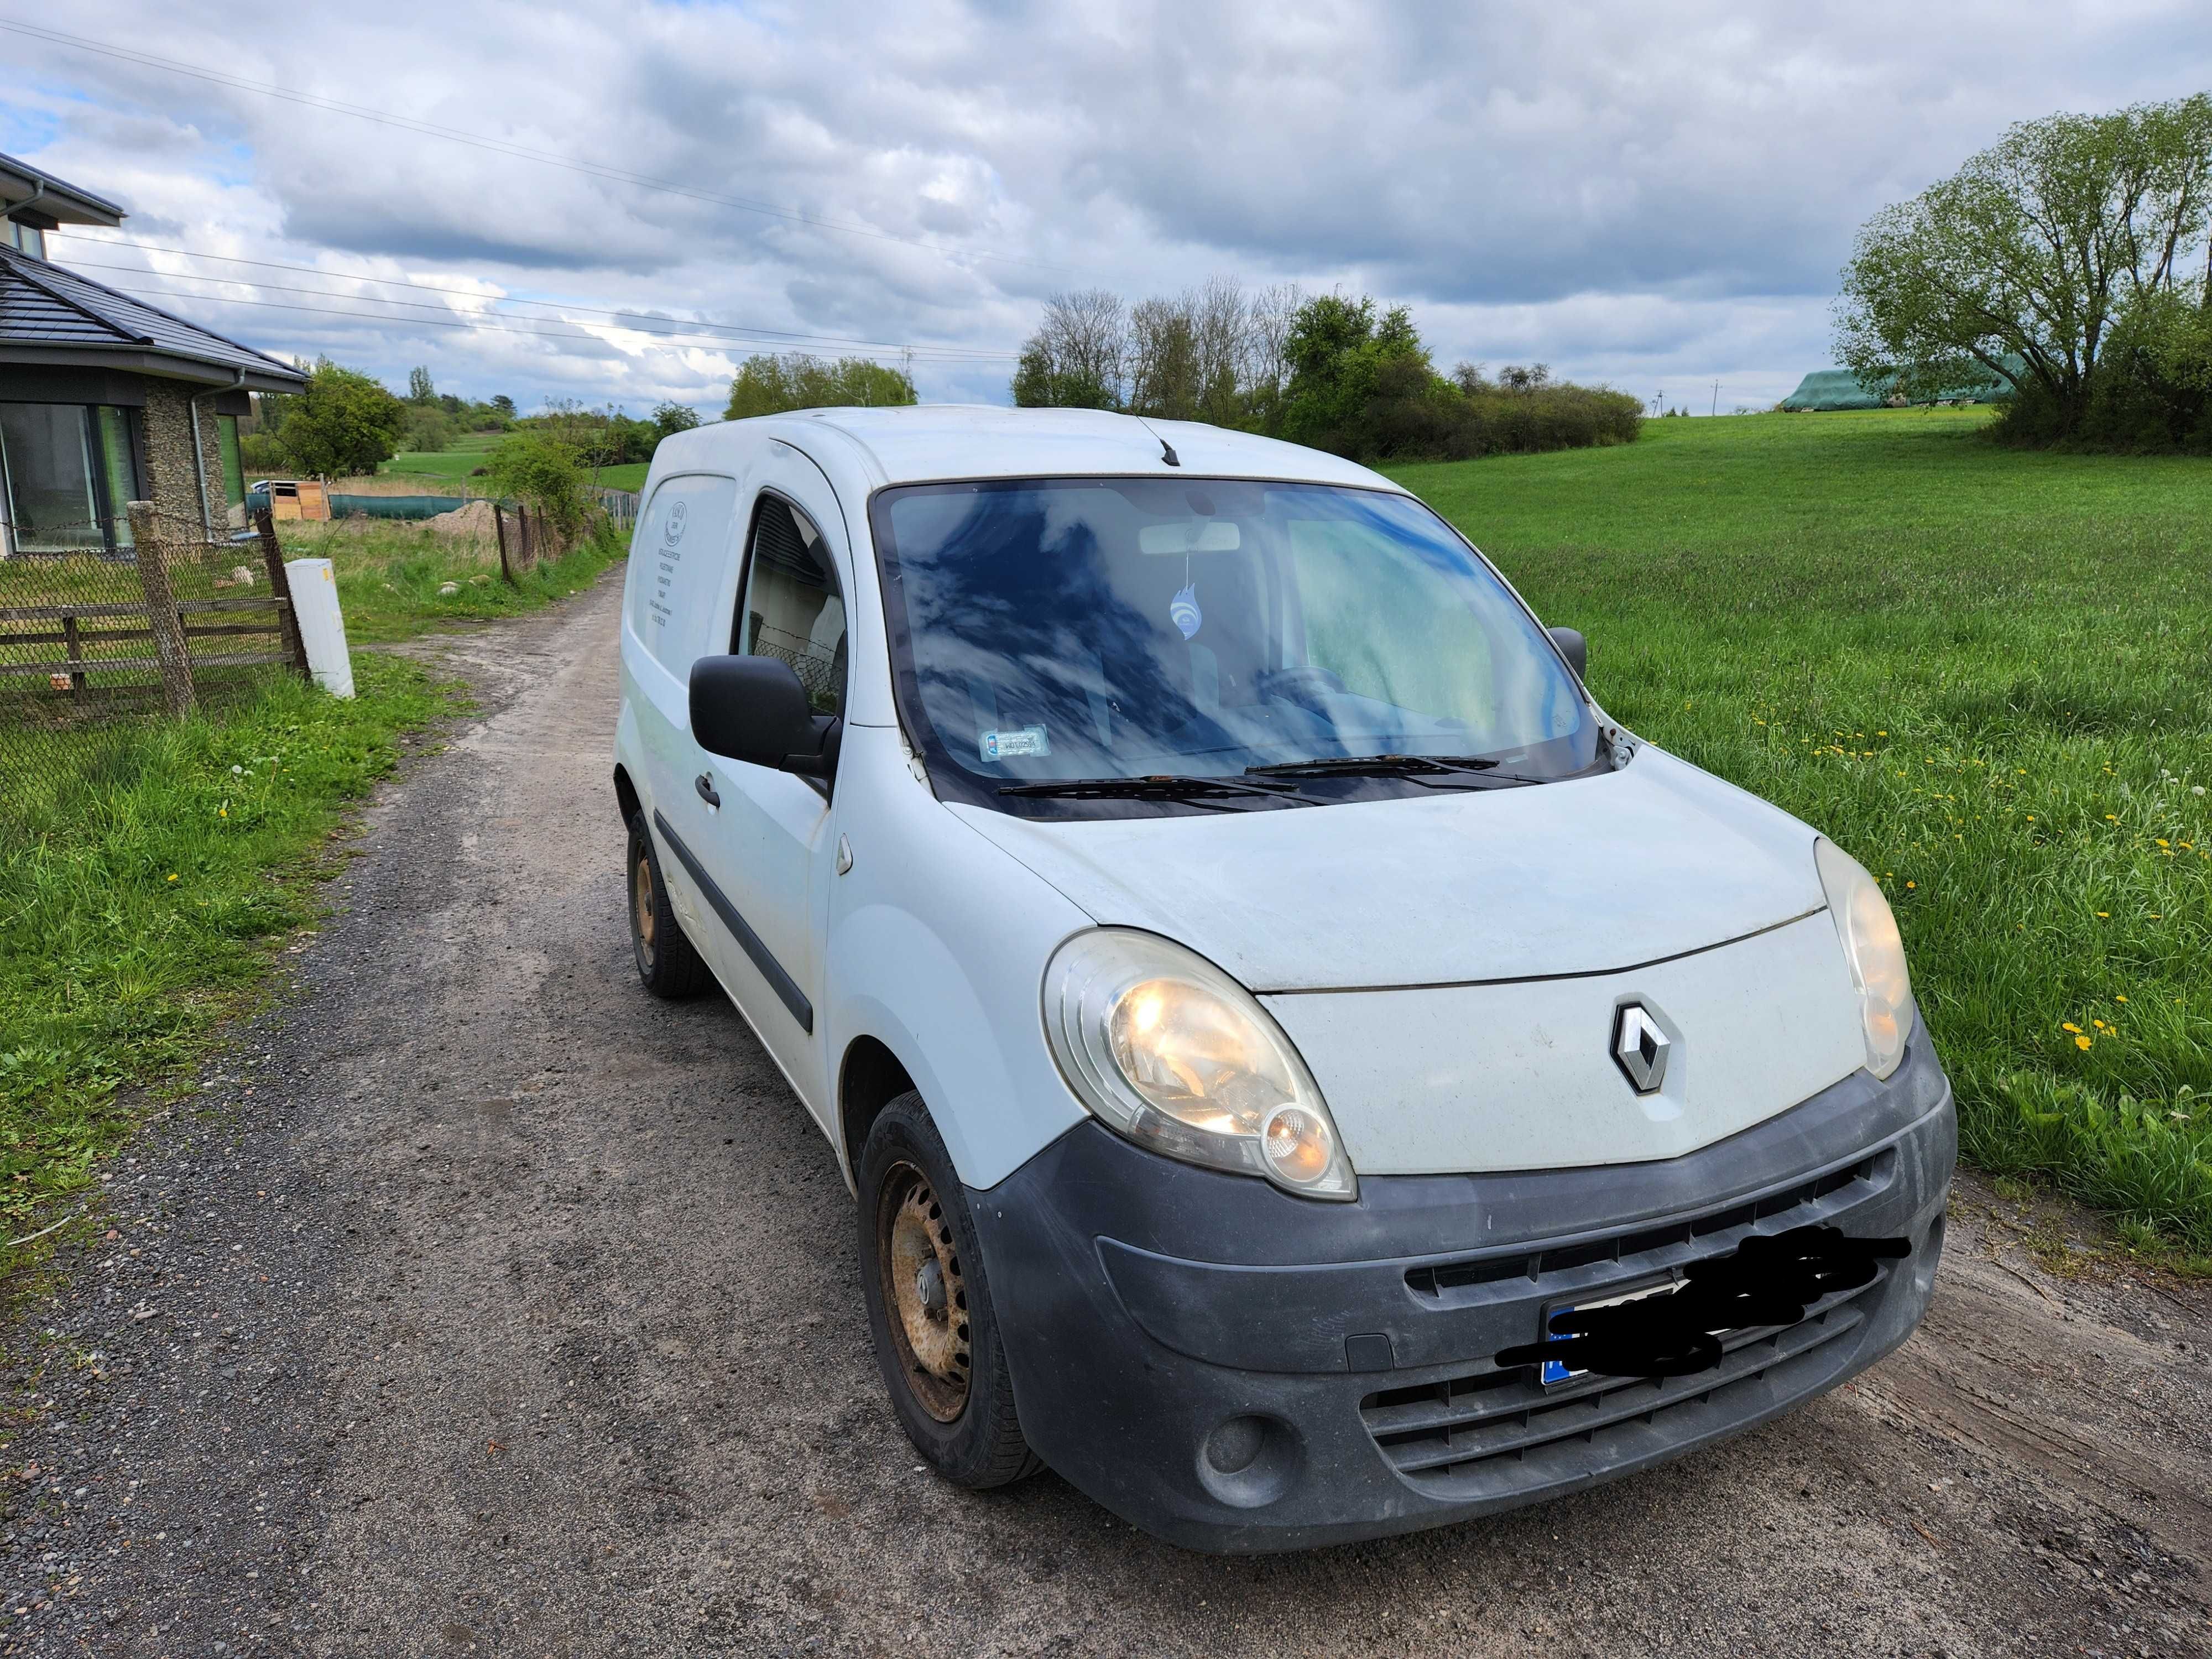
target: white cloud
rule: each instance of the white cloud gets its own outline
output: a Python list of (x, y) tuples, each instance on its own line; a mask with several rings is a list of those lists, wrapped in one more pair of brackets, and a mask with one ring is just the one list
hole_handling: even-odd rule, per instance
[[(1939, 177), (2016, 118), (2196, 91), (2204, 82), (2212, 16), (2179, 0), (2069, 4), (1818, 4), (1760, 10), (1708, 0), (1633, 9), (1610, 4), (1358, 8), (1315, 0), (986, 5), (553, 8), (502, 0), (410, 1), (349, 13), (239, 0), (213, 34), (204, 15), (133, 0), (82, 0), (67, 15), (71, 33), (682, 186), (673, 194), (12, 35), (5, 131), (40, 164), (129, 205), (137, 240), (468, 290), (471, 298), (166, 258), (155, 268), (254, 280), (255, 289), (179, 282), (171, 306), (271, 350), (333, 356), (398, 380), (416, 362), (461, 392), (717, 405), (743, 341), (664, 341), (595, 312), (618, 310), (915, 346), (926, 395), (1003, 398), (1012, 351), (1052, 289), (1097, 283), (1140, 296), (1218, 272), (1358, 289), (1409, 303), (1440, 360), (1529, 361), (1700, 407), (1768, 402), (1827, 357), (1827, 298), (1855, 227), (1873, 210)], [(222, 293), (274, 306), (349, 307), (286, 286), (410, 301), (371, 322), (184, 297)], [(738, 198), (873, 236), (738, 209)], [(489, 306), (501, 295), (566, 301), (568, 310)]]

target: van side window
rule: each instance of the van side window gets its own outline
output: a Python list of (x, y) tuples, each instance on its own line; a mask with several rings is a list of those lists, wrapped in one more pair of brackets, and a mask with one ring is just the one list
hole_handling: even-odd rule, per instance
[(672, 476), (659, 485), (640, 519), (632, 541), (631, 628), (660, 663), (680, 679), (688, 676), (692, 663), (708, 652), (708, 617), (715, 589), (725, 574), (737, 485), (731, 478), (701, 474)]
[(807, 516), (780, 496), (763, 492), (756, 507), (744, 591), (738, 608), (732, 650), (736, 654), (771, 656), (789, 663), (797, 673), (816, 714), (842, 714), (848, 656), (846, 611), (835, 572), (818, 531)]

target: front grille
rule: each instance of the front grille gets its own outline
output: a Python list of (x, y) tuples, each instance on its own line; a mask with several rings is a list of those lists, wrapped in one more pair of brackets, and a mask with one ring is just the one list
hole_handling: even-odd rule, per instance
[(1887, 1176), (1895, 1153), (1888, 1150), (1802, 1184), (1724, 1210), (1538, 1252), (1426, 1264), (1407, 1270), (1406, 1283), (1416, 1295), (1432, 1301), (1446, 1299), (1454, 1290), (1520, 1279), (1540, 1281), (1544, 1275), (1600, 1263), (1657, 1267), (1669, 1265), (1664, 1255), (1723, 1234), (1750, 1231), (1759, 1222), (1786, 1216), (1786, 1226), (1820, 1224), (1829, 1216), (1852, 1206), (1866, 1195), (1854, 1183), (1878, 1184)]
[(1719, 1366), (1686, 1377), (1632, 1380), (1594, 1376), (1547, 1389), (1536, 1382), (1533, 1366), (1497, 1370), (1368, 1395), (1362, 1404), (1362, 1419), (1393, 1466), (1417, 1484), (1446, 1488), (1465, 1485), (1494, 1459), (1519, 1461), (1563, 1446), (1594, 1448), (1607, 1463), (1634, 1452), (1632, 1442), (1657, 1436), (1671, 1441), (1691, 1437), (1694, 1423), (1668, 1421), (1675, 1416), (1711, 1419), (1716, 1427), (1747, 1414), (1753, 1394), (1763, 1389), (1778, 1399), (1794, 1397), (1849, 1351), (1826, 1352), (1829, 1345), (1858, 1328), (1864, 1316), (1854, 1302), (1877, 1291), (1890, 1277), (1888, 1264), (1869, 1284), (1832, 1298), (1795, 1326), (1730, 1333)]
[[(1657, 1452), (1741, 1422), (1763, 1407), (1804, 1395), (1847, 1364), (1855, 1345), (1837, 1342), (1863, 1325), (1866, 1310), (1902, 1263), (1884, 1262), (1869, 1284), (1828, 1297), (1790, 1327), (1742, 1329), (1723, 1335), (1721, 1364), (1690, 1376), (1656, 1379), (1589, 1376), (1545, 1389), (1534, 1365), (1499, 1370), (1487, 1361), (1457, 1376), (1365, 1395), (1360, 1416), (1382, 1452), (1403, 1477), (1443, 1498), (1459, 1498), (1550, 1482)], [(1892, 1177), (1894, 1153), (1888, 1152), (1758, 1200), (1656, 1226), (1516, 1255), (1425, 1265), (1407, 1272), (1408, 1287), (1439, 1306), (1506, 1297), (1532, 1307), (1606, 1293), (1606, 1285), (1731, 1251), (1744, 1235), (1823, 1223), (1873, 1196)], [(1603, 1262), (1622, 1268), (1595, 1284), (1583, 1269)]]

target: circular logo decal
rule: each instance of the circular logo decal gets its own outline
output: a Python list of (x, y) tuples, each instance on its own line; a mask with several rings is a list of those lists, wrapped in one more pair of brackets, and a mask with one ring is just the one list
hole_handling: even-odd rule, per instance
[(679, 500), (672, 508), (665, 532), (665, 538), (671, 544), (680, 540), (684, 532), (688, 519), (688, 503)]

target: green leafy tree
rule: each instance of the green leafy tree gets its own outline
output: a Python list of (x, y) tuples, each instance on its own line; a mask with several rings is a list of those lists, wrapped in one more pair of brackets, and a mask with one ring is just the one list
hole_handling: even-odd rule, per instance
[(2200, 308), (2208, 301), (2203, 251), (2212, 202), (2212, 94), (2097, 116), (2059, 114), (2019, 125), (1947, 180), (1877, 215), (1860, 231), (1838, 299), (1837, 345), (1841, 360), (1863, 381), (1918, 396), (2017, 380), (2021, 400), (2044, 438), (2075, 435), (2103, 392), (2110, 349), (2134, 315), (2136, 336), (2158, 331), (2148, 319), (2178, 294)]
[(695, 428), (701, 423), (696, 410), (689, 405), (669, 401), (656, 405), (651, 416), (651, 422), (659, 438), (664, 438), (676, 432)]
[(909, 372), (855, 356), (828, 361), (801, 353), (749, 356), (733, 380), (724, 419), (736, 420), (809, 408), (912, 405), (919, 400)]
[(283, 447), (302, 474), (326, 477), (368, 474), (395, 453), (406, 431), (408, 408), (374, 378), (338, 367), (325, 357), (316, 362), (304, 389), (291, 398), (277, 434)]
[(419, 405), (433, 405), (439, 401), (430, 372), (426, 366), (416, 366), (410, 370), (406, 402)]
[(1429, 395), (1437, 380), (1406, 307), (1395, 307), (1377, 317), (1373, 299), (1332, 294), (1316, 296), (1303, 304), (1291, 323), (1285, 350), (1290, 370), (1281, 419), (1282, 437), (1350, 455), (1368, 448), (1359, 439), (1368, 405), (1380, 392), (1397, 400)]
[(407, 451), (419, 453), (440, 453), (449, 447), (453, 437), (453, 422), (443, 410), (434, 405), (410, 404), (407, 408), (404, 447)]
[(489, 400), (489, 408), (502, 419), (511, 421), (517, 417), (517, 407), (512, 397), (506, 394), (497, 394)]
[(582, 525), (587, 505), (588, 478), (583, 459), (574, 447), (538, 429), (510, 436), (492, 449), (486, 460), (487, 481), (493, 493), (517, 499), (542, 510), (566, 534), (572, 534)]

